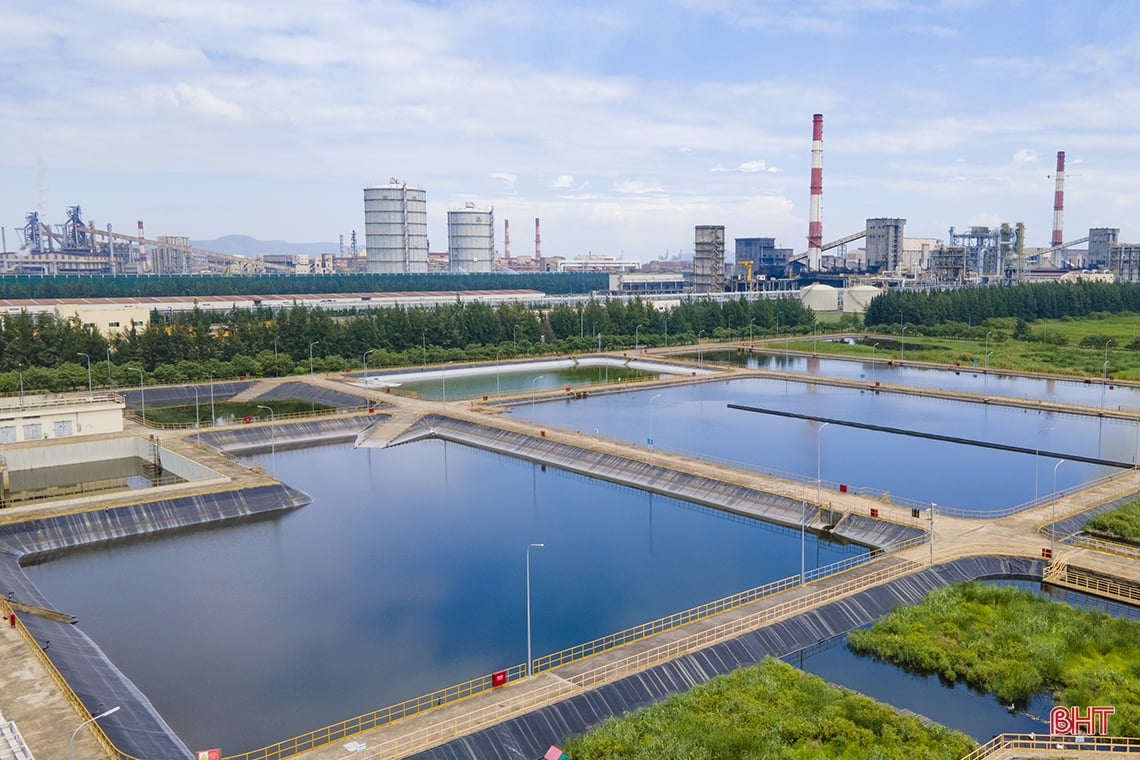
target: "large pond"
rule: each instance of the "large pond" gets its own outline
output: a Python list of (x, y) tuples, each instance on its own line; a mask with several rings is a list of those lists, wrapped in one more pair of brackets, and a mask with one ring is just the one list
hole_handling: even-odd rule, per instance
[(870, 385), (875, 382), (1017, 398), (1030, 398), (1093, 407), (1104, 407), (1140, 413), (1140, 388), (1092, 380), (1041, 379), (1009, 374), (967, 362), (959, 367), (934, 368), (904, 363), (891, 365), (884, 360), (892, 358), (884, 352), (879, 352), (878, 361), (865, 361), (824, 357), (808, 357), (795, 353), (781, 354), (778, 344), (767, 351), (710, 351), (682, 355), (693, 362), (701, 358), (706, 367), (718, 364), (754, 369), (764, 369), (800, 373), (808, 375), (867, 380)]
[(801, 480), (813, 490), (818, 475), (825, 484), (884, 490), (899, 500), (992, 512), (1027, 502), (1056, 490), (1063, 490), (1120, 470), (1113, 467), (1068, 461), (1060, 466), (1061, 457), (1019, 453), (834, 425), (823, 428), (816, 422), (729, 409), (728, 403), (915, 430), (1052, 452), (1130, 462), (1140, 437), (1140, 430), (1135, 423), (1067, 414), (1059, 414), (780, 380), (736, 379), (519, 405), (514, 412), (526, 421), (600, 435), (645, 447), (651, 437), (655, 449), (690, 454)]
[(276, 452), (277, 466), (291, 484), (314, 496), (313, 504), (277, 519), (84, 551), (28, 569), (55, 606), (78, 616), (81, 626), (143, 691), (191, 748), (220, 747), (228, 754), (268, 743), (525, 661), (525, 556), (528, 543), (546, 544), (531, 551), (533, 652), (546, 654), (799, 572), (802, 550), (808, 569), (866, 552), (860, 547), (830, 543), (795, 531), (452, 444), (427, 442), (382, 450), (337, 446)]

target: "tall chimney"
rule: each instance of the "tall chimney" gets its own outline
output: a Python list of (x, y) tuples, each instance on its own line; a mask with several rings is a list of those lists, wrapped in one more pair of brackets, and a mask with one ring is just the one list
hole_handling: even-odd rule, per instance
[(541, 248), (540, 225), (540, 220), (537, 216), (535, 219), (535, 261), (537, 262), (541, 261)]
[(138, 234), (138, 252), (139, 260), (145, 262), (146, 257), (145, 244), (144, 229), (142, 220), (138, 220), (137, 224)]
[(1055, 180), (1054, 208), (1053, 217), (1053, 225), (1051, 246), (1059, 246), (1063, 244), (1063, 208), (1065, 152), (1060, 150), (1057, 154)]
[(504, 258), (509, 266), (510, 256), (510, 242), (509, 223), (509, 219), (504, 219)]
[(813, 119), (812, 158), (811, 169), (808, 244), (808, 268), (812, 271), (819, 271), (821, 267), (822, 247), (822, 125), (823, 118), (822, 114), (814, 114)]
[(107, 227), (108, 249), (109, 273), (114, 274), (115, 272), (114, 249), (114, 241), (112, 225), (108, 223)]

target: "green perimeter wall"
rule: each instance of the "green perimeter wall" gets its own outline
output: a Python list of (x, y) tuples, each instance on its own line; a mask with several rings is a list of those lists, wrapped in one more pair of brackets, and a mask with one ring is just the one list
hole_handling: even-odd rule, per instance
[(584, 294), (609, 289), (608, 275), (604, 273), (550, 273), (425, 274), (263, 275), (0, 275), (0, 299), (189, 296), (270, 295), (290, 294), (472, 290), (536, 290), (551, 295)]

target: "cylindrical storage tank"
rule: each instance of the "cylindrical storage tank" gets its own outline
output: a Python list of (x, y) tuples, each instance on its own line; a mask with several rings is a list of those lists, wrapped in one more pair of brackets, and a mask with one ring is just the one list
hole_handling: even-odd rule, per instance
[(818, 283), (814, 283), (800, 290), (800, 297), (802, 304), (816, 312), (837, 312), (839, 308), (838, 290), (834, 287)]
[(489, 272), (493, 271), (493, 262), (495, 250), (493, 209), (484, 210), (476, 208), (475, 204), (468, 202), (463, 210), (452, 210), (448, 212), (448, 245), (451, 271), (466, 273)]
[(428, 248), (426, 194), (423, 189), (413, 188), (394, 179), (387, 185), (364, 188), (366, 261), (368, 272), (394, 274), (428, 272)]
[(882, 290), (873, 286), (866, 285), (850, 287), (845, 290), (843, 302), (843, 311), (846, 313), (864, 313), (872, 300), (883, 292)]

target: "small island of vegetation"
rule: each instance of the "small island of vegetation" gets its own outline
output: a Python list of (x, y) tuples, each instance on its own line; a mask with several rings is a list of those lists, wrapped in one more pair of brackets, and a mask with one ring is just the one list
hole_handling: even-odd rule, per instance
[(778, 660), (767, 659), (755, 666), (742, 668), (620, 718), (607, 718), (598, 728), (568, 741), (565, 751), (575, 760), (711, 760), (719, 758), (738, 760), (858, 758), (925, 760), (960, 758), (974, 749), (974, 743), (968, 736), (939, 725), (924, 725), (917, 717), (900, 715), (893, 708), (863, 696), (835, 688)]
[(1014, 587), (969, 582), (932, 591), (920, 605), (898, 609), (869, 628), (849, 633), (848, 646), (857, 653), (875, 656), (913, 672), (936, 674), (948, 681), (962, 681), (978, 691), (995, 694), (1002, 702), (1024, 704), (1032, 695), (1052, 691), (1057, 704), (1083, 706), (1113, 705), (1117, 713), (1108, 721), (1111, 734), (1133, 736), (1140, 730), (1140, 623), (1112, 617), (1101, 611), (1078, 609)]
[(1140, 545), (1140, 499), (1127, 502), (1116, 508), (1096, 516), (1085, 524), (1083, 530), (1092, 535), (1114, 541), (1135, 545)]

